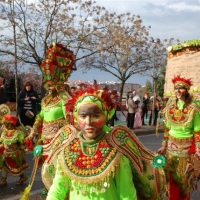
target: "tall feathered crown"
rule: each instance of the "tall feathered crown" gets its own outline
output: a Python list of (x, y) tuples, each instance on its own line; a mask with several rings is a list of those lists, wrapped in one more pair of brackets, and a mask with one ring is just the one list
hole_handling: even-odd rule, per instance
[(76, 70), (76, 68), (73, 68), (75, 63), (75, 56), (72, 51), (67, 48), (61, 44), (59, 44), (53, 43), (48, 49), (46, 53), (46, 58), (44, 62), (42, 63), (41, 68), (43, 74), (43, 78), (46, 83), (46, 81), (50, 81), (54, 82), (54, 84), (60, 83), (64, 83), (68, 78), (71, 74), (72, 70)]
[(173, 86), (181, 85), (188, 89), (190, 89), (191, 85), (192, 87), (192, 83), (191, 79), (188, 79), (180, 77), (180, 75), (177, 76), (172, 79), (173, 84), (175, 85)]

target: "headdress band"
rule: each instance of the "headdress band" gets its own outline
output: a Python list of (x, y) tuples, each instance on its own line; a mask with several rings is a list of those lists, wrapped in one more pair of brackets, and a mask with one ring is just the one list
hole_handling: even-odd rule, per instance
[(172, 79), (173, 84), (175, 85), (173, 86), (181, 85), (185, 87), (186, 89), (190, 89), (190, 88), (192, 85), (191, 79), (188, 79), (180, 77), (180, 75), (177, 76)]

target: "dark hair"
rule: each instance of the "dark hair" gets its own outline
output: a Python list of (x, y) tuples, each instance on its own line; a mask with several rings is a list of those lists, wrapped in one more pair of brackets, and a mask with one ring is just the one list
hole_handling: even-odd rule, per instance
[(76, 87), (73, 86), (70, 88), (76, 90)]
[(71, 96), (72, 96), (72, 94), (70, 86), (68, 84), (64, 84), (65, 91)]
[(107, 85), (106, 84), (103, 88), (103, 90), (109, 90), (109, 86)]
[(33, 90), (33, 84), (29, 81), (25, 82), (25, 83), (23, 87), (24, 90), (26, 90), (26, 86), (31, 86), (31, 90)]
[(192, 97), (188, 92), (187, 90), (185, 96), (185, 101), (187, 105), (191, 103)]
[[(185, 105), (186, 103), (185, 107), (186, 106), (190, 104), (192, 100), (192, 94), (191, 96), (188, 92), (188, 90), (186, 90), (185, 99)], [(178, 100), (176, 97), (176, 104)]]

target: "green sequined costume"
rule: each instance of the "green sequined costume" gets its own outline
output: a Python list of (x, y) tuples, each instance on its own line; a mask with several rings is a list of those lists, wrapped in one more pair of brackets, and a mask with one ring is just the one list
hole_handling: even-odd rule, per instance
[(48, 193), (47, 200), (64, 200), (67, 194), (69, 195), (69, 199), (90, 200), (88, 199), (97, 200), (113, 199), (118, 200), (137, 200), (136, 191), (132, 179), (132, 171), (131, 164), (129, 159), (118, 152), (116, 148), (111, 146), (107, 139), (105, 138), (105, 134), (101, 135), (93, 141), (88, 142), (82, 138), (81, 134), (79, 134), (79, 137), (72, 140), (69, 145), (64, 148), (59, 154), (58, 157), (56, 173), (53, 183)]
[(162, 146), (166, 147), (167, 153), (166, 151), (167, 163), (166, 170), (168, 186), (169, 190), (168, 198), (171, 200), (175, 199), (179, 200), (188, 199), (191, 191), (196, 181), (196, 177), (199, 176), (194, 168), (194, 155), (196, 151), (200, 148), (200, 103), (199, 99), (194, 96), (192, 96), (189, 104), (187, 104), (181, 100), (177, 100), (173, 97), (168, 100), (166, 107), (163, 112), (165, 117), (165, 131)]
[(69, 100), (69, 96), (66, 92), (62, 92), (52, 99), (50, 95), (47, 96), (42, 99), (41, 108), (41, 112), (37, 115), (36, 120), (33, 127), (36, 130), (40, 130), (38, 129), (42, 128), (41, 133), (41, 137), (43, 144), (46, 144), (50, 142), (55, 136), (59, 129), (65, 125), (69, 123), (69, 118), (67, 113), (66, 112), (65, 103), (66, 105), (68, 98)]
[(126, 200), (144, 199), (149, 200), (162, 199), (164, 174), (162, 169), (155, 169), (152, 163), (155, 154), (146, 148), (133, 133), (132, 131), (124, 126), (115, 127), (109, 134), (102, 133), (99, 137), (94, 140), (87, 141), (83, 139), (81, 132), (77, 133), (75, 127), (68, 125), (60, 129), (56, 136), (51, 142), (52, 143), (43, 146), (43, 155), (48, 155), (48, 159), (44, 163), (42, 170), (42, 179), (45, 186), (49, 190), (47, 200), (65, 199), (67, 195), (69, 200), (78, 199), (82, 200), (97, 199), (101, 200), (105, 199)]

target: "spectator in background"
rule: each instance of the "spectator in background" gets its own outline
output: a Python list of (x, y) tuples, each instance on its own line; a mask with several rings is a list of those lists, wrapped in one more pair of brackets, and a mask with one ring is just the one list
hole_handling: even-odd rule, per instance
[[(114, 121), (115, 120), (111, 119), (107, 121), (106, 125), (112, 127), (110, 128), (114, 127)], [(108, 85), (105, 85), (102, 90), (108, 92), (110, 92), (110, 89)], [(114, 97), (114, 96), (113, 95), (113, 97)]]
[(98, 88), (98, 84), (96, 79), (94, 79), (93, 83), (93, 87), (96, 88)]
[(135, 103), (138, 99), (139, 102), (141, 102), (141, 100), (139, 96), (136, 92), (136, 90), (134, 90), (132, 92), (133, 96), (133, 100)]
[[(152, 106), (154, 101), (154, 118), (153, 125), (156, 125), (157, 123), (157, 121), (159, 110), (161, 110), (162, 106), (162, 98), (159, 96), (157, 91), (155, 91), (154, 96), (153, 95), (150, 99), (150, 103)], [(149, 125), (151, 125), (152, 119), (152, 111), (151, 109), (151, 113), (149, 121)]]
[(72, 96), (73, 96), (76, 90), (76, 87), (72, 86), (71, 88), (71, 92)]
[[(127, 92), (125, 103), (126, 108), (127, 112), (126, 117), (126, 122), (128, 123), (128, 101), (130, 92)], [(128, 124), (126, 125), (128, 126)]]
[(128, 120), (127, 127), (131, 129), (133, 129), (134, 123), (135, 114), (135, 110), (137, 107), (134, 101), (133, 100), (133, 93), (129, 93), (129, 97), (127, 102), (128, 114)]
[[(32, 127), (35, 121), (35, 119), (37, 112), (37, 103), (41, 102), (40, 101), (40, 100), (37, 93), (33, 88), (33, 86), (31, 82), (29, 81), (27, 81), (24, 85), (23, 89), (19, 94), (17, 102), (18, 106), (18, 112), (20, 119), (21, 123), (25, 126), (28, 125)], [(30, 110), (32, 115), (32, 116), (27, 114)]]
[(5, 103), (5, 79), (0, 77), (0, 104)]
[(103, 88), (104, 91), (109, 91), (109, 89), (110, 89), (108, 85), (105, 85)]
[(137, 99), (135, 103), (137, 107), (135, 110), (135, 113), (134, 124), (133, 128), (140, 128), (142, 125), (142, 121), (141, 114), (142, 110), (140, 106), (138, 105), (140, 105), (140, 101), (138, 100)]
[(70, 84), (64, 84), (65, 90), (70, 97), (69, 98), (73, 96), (71, 89), (69, 85)]
[(115, 107), (114, 111), (115, 109), (115, 111), (112, 117), (110, 118), (109, 123), (110, 127), (113, 128), (114, 126), (114, 121), (119, 119), (117, 118), (116, 114), (116, 110), (117, 104), (118, 99), (117, 90), (116, 91), (115, 89), (111, 91), (110, 97), (112, 100), (113, 104)]
[(116, 120), (118, 120), (116, 113), (117, 109), (117, 105), (119, 105), (119, 97), (116, 89), (115, 88), (112, 92), (112, 93), (114, 97), (113, 96), (115, 105), (116, 106), (114, 115), (113, 116), (114, 120), (118, 121)]
[(162, 109), (164, 109), (169, 99), (168, 97), (163, 97), (163, 102)]
[(142, 125), (146, 125), (144, 121), (144, 120), (146, 116), (146, 120), (148, 116), (149, 100), (148, 93), (144, 93), (143, 99), (142, 102)]

